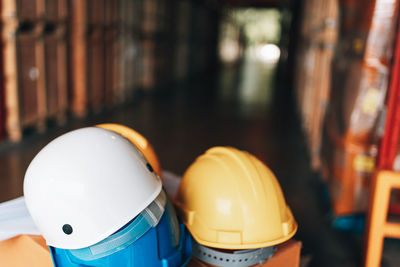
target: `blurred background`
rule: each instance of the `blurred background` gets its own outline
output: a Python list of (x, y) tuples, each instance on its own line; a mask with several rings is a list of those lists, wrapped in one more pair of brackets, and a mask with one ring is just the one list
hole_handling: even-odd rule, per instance
[[(152, 144), (160, 158), (163, 169), (181, 175), (194, 159), (212, 146), (227, 145), (249, 151), (268, 165), (276, 174), (299, 225), (299, 231), (295, 238), (303, 242), (302, 266), (359, 266), (362, 261), (363, 235), (372, 175), (377, 168), (400, 171), (399, 141), (400, 88), (397, 81), (400, 58), (398, 0), (1, 0), (0, 89), (0, 202), (21, 196), (24, 173), (35, 154), (52, 139), (73, 129), (108, 122), (124, 124), (142, 133)], [(385, 243), (381, 266), (400, 266), (399, 241), (389, 238)], [(396, 191), (391, 196), (389, 215), (395, 217), (400, 214), (399, 195)]]

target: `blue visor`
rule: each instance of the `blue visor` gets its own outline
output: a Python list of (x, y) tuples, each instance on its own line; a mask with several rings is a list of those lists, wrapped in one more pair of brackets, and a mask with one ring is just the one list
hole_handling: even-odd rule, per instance
[(103, 240), (89, 247), (78, 249), (70, 249), (69, 252), (76, 258), (86, 261), (92, 261), (112, 254), (124, 249), (136, 241), (152, 228), (157, 226), (164, 212), (167, 199), (165, 192), (162, 190), (156, 199), (144, 210), (129, 223), (120, 230)]

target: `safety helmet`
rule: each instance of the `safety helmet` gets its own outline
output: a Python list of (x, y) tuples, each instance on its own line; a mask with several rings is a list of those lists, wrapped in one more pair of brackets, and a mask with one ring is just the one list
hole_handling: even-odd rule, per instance
[(120, 135), (107, 130), (95, 127), (89, 127), (72, 131), (57, 138), (44, 147), (34, 158), (26, 171), (24, 183), (24, 193), (28, 209), (39, 230), (50, 246), (67, 249), (76, 249), (86, 247), (99, 242), (119, 229), (130, 221), (149, 205), (160, 193), (162, 186), (160, 179), (152, 170), (146, 160), (134, 145)]
[[(248, 153), (229, 147), (215, 147), (210, 149), (196, 159), (189, 167), (184, 174), (176, 195), (176, 205), (183, 221), (198, 244), (209, 247), (223, 249), (236, 250), (251, 249), (269, 247), (279, 244), (291, 238), (297, 230), (297, 225), (290, 209), (286, 203), (280, 185), (271, 170), (255, 157)], [(196, 248), (192, 248), (194, 254)]]
[[(190, 256), (191, 248), (188, 235), (179, 224), (164, 191), (160, 180), (137, 147), (121, 135), (111, 131), (97, 127), (89, 127), (70, 132), (55, 139), (42, 149), (32, 161), (26, 172), (24, 183), (24, 191), (27, 207), (37, 227), (46, 240), (51, 249), (56, 266), (115, 266), (118, 261), (128, 263), (145, 261), (154, 262), (154, 266), (178, 266)], [(157, 255), (150, 253), (148, 249), (157, 251)]]
[(145, 137), (136, 131), (126, 126), (118, 124), (112, 123), (108, 123), (104, 124), (95, 125), (98, 127), (116, 132), (126, 138), (136, 146), (140, 150), (151, 165), (156, 173), (161, 177), (161, 167), (160, 162), (152, 146)]

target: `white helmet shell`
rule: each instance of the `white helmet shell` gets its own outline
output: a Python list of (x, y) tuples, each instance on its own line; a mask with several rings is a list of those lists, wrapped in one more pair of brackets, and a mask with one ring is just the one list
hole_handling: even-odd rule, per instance
[(46, 240), (48, 245), (64, 249), (76, 249), (90, 246), (102, 240), (115, 232), (126, 224), (147, 207), (158, 195), (162, 189), (161, 181), (136, 147), (120, 135), (107, 130), (95, 127), (90, 127), (73, 131), (56, 138), (41, 150), (31, 162), (25, 174), (24, 187), (24, 193), (28, 209), (37, 227)]

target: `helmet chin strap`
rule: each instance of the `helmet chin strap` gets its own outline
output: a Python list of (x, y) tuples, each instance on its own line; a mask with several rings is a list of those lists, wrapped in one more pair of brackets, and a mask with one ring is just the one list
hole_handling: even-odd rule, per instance
[(166, 193), (162, 189), (157, 198), (131, 222), (122, 229), (103, 240), (91, 246), (79, 249), (70, 249), (69, 252), (74, 256), (82, 260), (89, 261), (101, 258), (110, 255), (127, 247), (137, 240), (153, 227), (156, 227), (160, 220), (164, 212), (167, 200)]
[(243, 250), (237, 250), (230, 253), (218, 251), (212, 248), (204, 246), (199, 244), (194, 239), (192, 243), (193, 251), (193, 256), (201, 261), (212, 265), (224, 267), (234, 266), (241, 267), (250, 266), (261, 263), (265, 262), (268, 258), (272, 257), (276, 250), (275, 246), (261, 248), (257, 249)]

